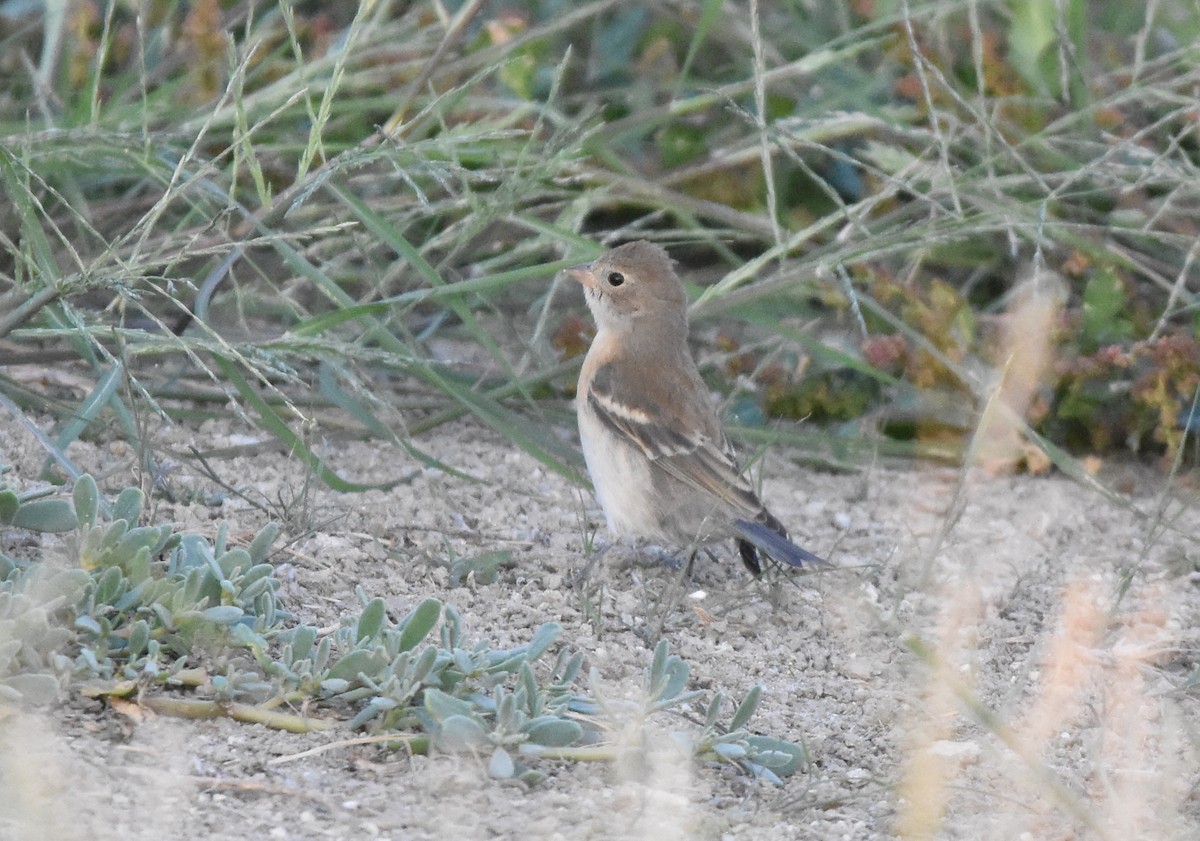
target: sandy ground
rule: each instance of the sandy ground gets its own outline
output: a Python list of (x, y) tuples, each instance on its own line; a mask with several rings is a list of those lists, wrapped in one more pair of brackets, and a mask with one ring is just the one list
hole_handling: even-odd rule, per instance
[[(414, 757), (376, 745), (341, 746), (298, 758), (297, 753), (355, 736), (349, 731), (294, 736), (225, 720), (193, 722), (149, 715), (138, 721), (75, 695), (50, 710), (8, 711), (0, 729), (0, 839), (278, 838), (283, 839), (648, 839), (1097, 838), (1196, 839), (1200, 833), (1200, 516), (1195, 485), (1132, 466), (1101, 476), (1129, 499), (1120, 505), (1063, 478), (993, 477), (944, 469), (875, 469), (837, 476), (798, 466), (780, 449), (764, 459), (764, 493), (800, 542), (834, 560), (838, 569), (819, 575), (772, 575), (754, 582), (726, 548), (719, 564), (699, 560), (681, 596), (671, 571), (619, 546), (604, 554), (585, 587), (572, 583), (587, 564), (587, 533), (600, 519), (591, 497), (477, 425), (462, 421), (422, 440), (425, 449), (483, 481), (466, 482), (369, 443), (329, 443), (323, 451), (343, 474), (368, 482), (415, 470), (412, 481), (391, 491), (342, 496), (311, 485), (302, 466), (270, 449), (214, 462), (224, 478), (287, 511), (289, 535), (315, 530), (281, 554), (284, 602), (305, 621), (328, 623), (355, 607), (354, 587), (385, 599), (395, 617), (431, 595), (458, 606), (471, 637), (520, 644), (545, 620), (563, 624), (562, 644), (582, 651), (614, 695), (637, 685), (657, 629), (692, 666), (693, 687), (740, 697), (757, 682), (766, 690), (754, 730), (806, 744), (814, 764), (776, 787), (721, 767), (680, 760), (661, 731), (681, 723), (657, 718), (639, 735), (647, 747), (641, 763), (539, 763), (549, 778), (534, 788), (488, 778), (483, 761), (461, 756)], [(196, 492), (190, 505), (156, 501), (154, 519), (213, 534), (217, 520), (230, 521), (235, 534), (252, 534), (267, 518), (180, 462), (172, 487)], [(454, 587), (438, 558), (508, 548), (516, 561), (494, 584)], [(71, 453), (111, 491), (135, 480), (127, 444), (74, 444)], [(211, 422), (159, 433), (165, 447), (212, 449), (244, 444), (249, 429)], [(0, 458), (16, 467), (14, 481), (28, 487), (42, 462), (33, 440), (6, 416), (0, 418)]]

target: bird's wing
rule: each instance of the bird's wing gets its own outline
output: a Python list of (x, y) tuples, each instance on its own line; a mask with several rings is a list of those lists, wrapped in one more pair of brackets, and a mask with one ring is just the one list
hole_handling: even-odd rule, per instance
[[(763, 507), (746, 477), (742, 475), (710, 405), (687, 400), (687, 395), (696, 394), (696, 389), (683, 389), (676, 395), (638, 395), (630, 400), (618, 400), (612, 390), (613, 375), (610, 370), (602, 367), (592, 380), (586, 399), (590, 407), (606, 427), (641, 450), (651, 462), (676, 479), (695, 489), (708, 494), (741, 514), (756, 517)], [(708, 392), (699, 391), (701, 398)]]

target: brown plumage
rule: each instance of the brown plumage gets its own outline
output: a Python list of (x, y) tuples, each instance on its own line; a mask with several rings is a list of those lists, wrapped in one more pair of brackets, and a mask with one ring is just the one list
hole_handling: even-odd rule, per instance
[(693, 548), (720, 539), (734, 537), (743, 562), (755, 574), (762, 572), (759, 551), (792, 566), (823, 563), (822, 559), (793, 544), (781, 523), (767, 510), (740, 469), (687, 345), (687, 297), (666, 250), (655, 244), (639, 240), (616, 248), (593, 262), (571, 268), (569, 274), (580, 281), (599, 329), (582, 366), (577, 393), (577, 413), (585, 459), (610, 532)]

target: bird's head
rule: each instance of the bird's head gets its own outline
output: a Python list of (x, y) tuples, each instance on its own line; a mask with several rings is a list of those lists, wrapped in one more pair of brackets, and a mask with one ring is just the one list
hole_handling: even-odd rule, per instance
[(586, 300), (600, 329), (628, 327), (640, 319), (650, 317), (678, 319), (686, 316), (687, 296), (680, 280), (674, 271), (673, 262), (661, 246), (643, 240), (625, 244), (611, 250), (592, 262), (573, 266), (566, 271), (584, 286)]

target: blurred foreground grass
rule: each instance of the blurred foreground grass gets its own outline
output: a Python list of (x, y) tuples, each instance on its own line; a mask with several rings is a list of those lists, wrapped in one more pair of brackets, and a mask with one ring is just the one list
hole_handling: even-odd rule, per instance
[(883, 454), (960, 460), (967, 448), (997, 469), (1080, 468), (1072, 456), (1131, 450), (1173, 462), (1194, 458), (1200, 384), (1196, 100), (1200, 11), (1182, 0), (1148, 4), (1039, 0), (821, 3), (368, 3), (329, 10), (320, 4), (192, 2), (26, 4), (8, 0), (0, 15), (0, 394), (10, 411), (56, 418), (45, 445), (63, 473), (74, 474), (65, 446), (116, 425), (158, 471), (138, 418), (147, 408), (182, 420), (238, 412), (289, 448), (335, 489), (362, 487), (309, 449), (316, 428), (376, 436), (423, 460), (418, 433), (470, 412), (558, 471), (578, 475), (574, 450), (535, 430), (562, 421), (587, 327), (577, 293), (554, 280), (557, 270), (616, 241), (643, 236), (667, 244), (696, 284), (695, 337), (712, 383), (749, 440), (796, 442), (813, 458), (848, 464)]

